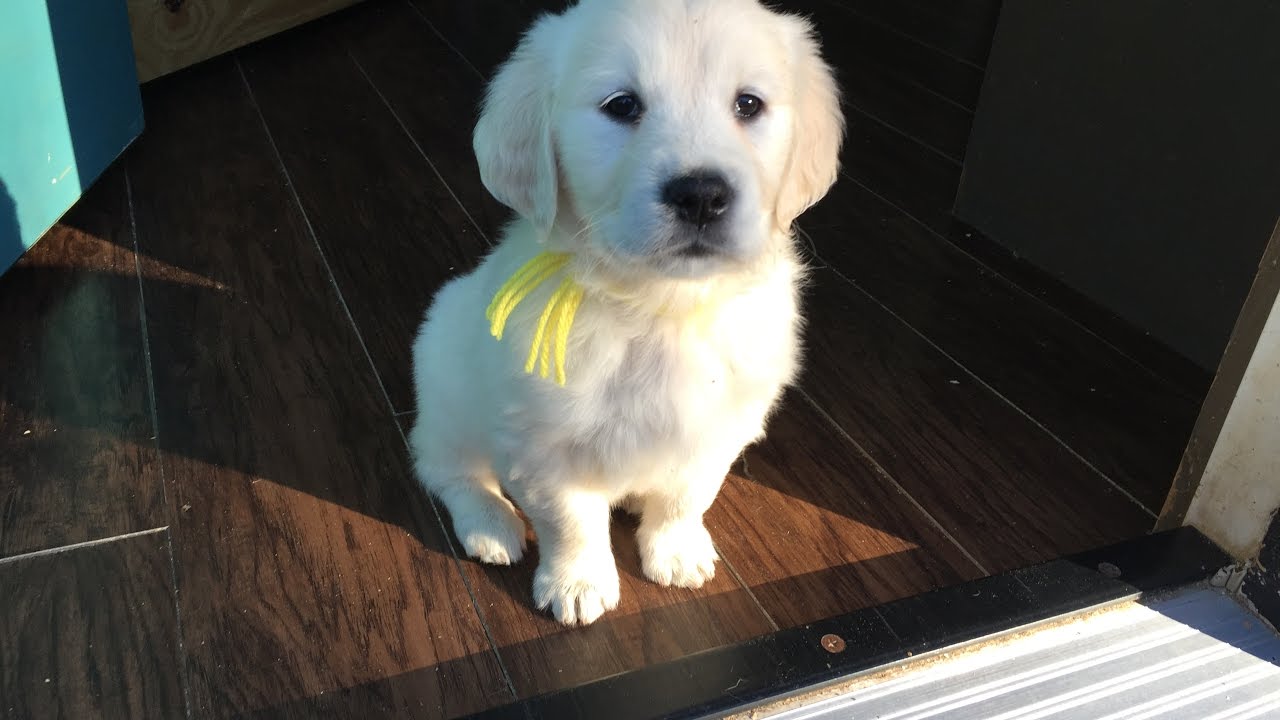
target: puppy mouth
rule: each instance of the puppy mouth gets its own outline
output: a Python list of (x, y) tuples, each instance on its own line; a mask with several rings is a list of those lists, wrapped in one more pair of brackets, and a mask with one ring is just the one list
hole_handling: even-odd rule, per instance
[(669, 254), (684, 258), (706, 258), (725, 254), (724, 248), (721, 244), (698, 238), (674, 248)]
[(716, 257), (729, 257), (731, 253), (731, 245), (722, 228), (704, 228), (691, 232), (677, 232), (668, 241), (662, 254), (683, 259), (700, 259)]

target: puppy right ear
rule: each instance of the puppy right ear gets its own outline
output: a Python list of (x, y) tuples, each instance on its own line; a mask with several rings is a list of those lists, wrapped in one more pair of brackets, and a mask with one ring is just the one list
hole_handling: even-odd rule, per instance
[(545, 16), (538, 20), (524, 36), (511, 56), (500, 68), (488, 86), (480, 117), (474, 132), (473, 145), (483, 183), (494, 197), (529, 220), (545, 235), (554, 224), (558, 203), (558, 175), (551, 124), (554, 78), (553, 55), (561, 17)]

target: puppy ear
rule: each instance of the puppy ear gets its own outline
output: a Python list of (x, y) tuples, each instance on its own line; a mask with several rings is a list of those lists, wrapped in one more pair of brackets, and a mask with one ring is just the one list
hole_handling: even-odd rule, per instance
[(795, 96), (793, 142), (788, 168), (780, 188), (776, 211), (777, 223), (787, 229), (797, 217), (823, 197), (835, 182), (839, 167), (839, 154), (844, 135), (844, 120), (840, 105), (839, 91), (832, 72), (822, 58), (812, 27), (806, 19), (788, 15), (792, 28), (796, 91)]
[(473, 135), (473, 147), (478, 163), (482, 182), (495, 198), (532, 222), (544, 235), (554, 223), (557, 207), (558, 178), (551, 122), (554, 78), (552, 57), (559, 16), (544, 16), (537, 21), (525, 35), (511, 56), (500, 68), (488, 86), (481, 113)]

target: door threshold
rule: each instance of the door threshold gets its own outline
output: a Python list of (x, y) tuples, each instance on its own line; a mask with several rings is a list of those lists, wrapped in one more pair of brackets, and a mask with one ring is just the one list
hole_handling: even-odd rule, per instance
[(1232, 559), (1195, 529), (1184, 527), (860, 610), (570, 688), (525, 699), (472, 716), (485, 719), (523, 718), (527, 720), (637, 720), (726, 717), (904, 667), (958, 646), (999, 639), (1205, 581)]

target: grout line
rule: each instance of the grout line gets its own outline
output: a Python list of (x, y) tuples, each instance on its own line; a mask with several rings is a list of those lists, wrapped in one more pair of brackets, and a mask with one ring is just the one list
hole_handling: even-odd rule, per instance
[(930, 338), (855, 281), (835, 268), (830, 268), (831, 272), (842, 279), (900, 323), (971, 378), (980, 386), (1012, 408), (1060, 445), (1085, 466), (1105, 480), (1122, 495), (1153, 519), (1157, 517), (1157, 513), (1148, 508), (1119, 483), (1076, 450), (1060, 436), (1048, 428), (1019, 405), (991, 385), (980, 376), (940, 346)]
[(469, 212), (464, 204), (454, 191), (451, 186), (391, 104), (348, 47), (344, 47), (349, 58), (354, 64), (398, 124), (401, 129), (453, 199), (486, 245), (492, 247), (492, 243), (482, 228)]
[[(168, 501), (167, 475), (165, 471), (165, 458), (160, 445), (157, 395), (155, 385), (144, 288), (141, 272), (141, 253), (132, 190), (127, 161), (124, 170), (126, 192), (138, 290), (140, 323), (150, 412), (153, 431), (152, 438), (157, 455), (157, 464), (162, 492), (162, 500), (167, 510), (173, 511)], [(170, 579), (174, 610), (179, 680), (183, 694), (185, 715), (188, 720), (192, 719), (192, 706), (185, 639), (177, 576), (177, 564), (172, 531), (166, 526), (166, 547), (170, 569)]]
[(949, 541), (985, 576), (991, 576), (991, 572), (943, 526), (941, 522), (907, 491), (878, 461), (811, 397), (807, 391), (797, 388), (802, 397), (850, 444), (865, 461), (869, 463), (876, 474), (891, 485), (902, 495)]
[(485, 75), (471, 63), (470, 59), (441, 33), (420, 8), (415, 3), (410, 0), (404, 0), (410, 7), (423, 21), (438, 38), (448, 47), (463, 60), (463, 61), (482, 81), (486, 80)]
[[(446, 524), (434, 496), (426, 492), (428, 502), (436, 518), (443, 537), (451, 552), (456, 569), (467, 591), (475, 612), (487, 639), (496, 662), (508, 687), (514, 701), (519, 701), (520, 697), (510, 672), (502, 656), (485, 614), (481, 611), (479, 599), (467, 574), (464, 570), (461, 557), (453, 542), (449, 529)], [(412, 458), (413, 450), (405, 433), (398, 423), (394, 424)], [(417, 480), (416, 466), (412, 471)]]
[(252, 105), (259, 118), (287, 187), (320, 259), (341, 307), (371, 368), (375, 380), (388, 407), (393, 407), (388, 393), (361, 332), (349, 307), (304, 206), (267, 122), (250, 84), (237, 51), (234, 55), (234, 61)]
[[(253, 106), (258, 114), (287, 185), (319, 254), (332, 285), (359, 341), (388, 408), (394, 416), (396, 411), (367, 348), (319, 242), (316, 234), (289, 174), (286, 166), (252, 90), (237, 53), (234, 59)], [(460, 560), (434, 499), (428, 496), (432, 508), (455, 562), (455, 566), (464, 583), (475, 611), (513, 699), (519, 698), (513, 680), (498, 650), (497, 644), (479, 605), (478, 600), (467, 576), (462, 569)], [(393, 423), (408, 449), (409, 443), (398, 423)]]
[(932, 235), (946, 243), (980, 267), (996, 277), (1008, 287), (1048, 310), (1094, 338), (1100, 343), (1127, 360), (1161, 385), (1177, 394), (1181, 398), (1195, 402), (1200, 402), (1170, 380), (1060, 308), (1038, 296), (998, 271), (975, 255), (908, 211), (842, 169), (839, 173), (841, 177), (858, 186)]
[(85, 541), (8, 556), (0, 559), (0, 565), (36, 558), (60, 554), (71, 551), (159, 533), (167, 531), (168, 525), (148, 529), (120, 534), (108, 537)]

